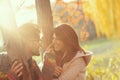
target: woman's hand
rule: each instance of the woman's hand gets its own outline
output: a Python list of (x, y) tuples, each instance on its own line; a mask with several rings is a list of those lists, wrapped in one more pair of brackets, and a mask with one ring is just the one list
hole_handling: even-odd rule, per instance
[(23, 66), (22, 62), (16, 60), (12, 65), (11, 69), (9, 70), (16, 75), (18, 76), (16, 77), (20, 77), (22, 74)]
[(63, 71), (63, 69), (61, 67), (57, 66), (56, 66), (54, 71), (54, 75), (55, 77), (59, 77)]

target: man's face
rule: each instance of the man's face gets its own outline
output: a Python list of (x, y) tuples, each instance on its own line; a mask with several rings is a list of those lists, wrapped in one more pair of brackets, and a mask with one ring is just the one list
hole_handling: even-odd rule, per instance
[(30, 41), (31, 47), (31, 51), (33, 56), (39, 56), (40, 54), (39, 55), (40, 44), (40, 40), (38, 39), (34, 39)]

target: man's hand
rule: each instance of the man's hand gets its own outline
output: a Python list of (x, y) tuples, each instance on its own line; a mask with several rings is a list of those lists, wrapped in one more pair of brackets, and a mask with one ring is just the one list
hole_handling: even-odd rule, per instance
[(20, 77), (22, 74), (23, 66), (22, 62), (18, 61), (15, 61), (12, 66), (10, 71), (16, 75), (18, 76), (16, 77)]

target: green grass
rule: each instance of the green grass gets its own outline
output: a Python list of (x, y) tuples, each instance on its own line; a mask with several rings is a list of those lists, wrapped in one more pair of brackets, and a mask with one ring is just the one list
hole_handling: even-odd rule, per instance
[(89, 41), (82, 43), (81, 44), (82, 47), (86, 50), (92, 51), (94, 54), (109, 53), (110, 51), (110, 53), (114, 51), (115, 50), (117, 50), (115, 49), (120, 47), (120, 40), (116, 40), (112, 39), (109, 40), (105, 39), (97, 39), (95, 40)]
[(94, 53), (91, 61), (87, 69), (87, 79), (85, 80), (120, 80), (119, 73), (120, 75), (120, 68), (119, 70), (120, 64), (120, 40), (110, 39), (112, 40), (102, 39), (97, 39), (99, 40), (88, 41), (84, 43), (81, 44), (81, 46), (87, 50), (89, 50), (93, 52)]

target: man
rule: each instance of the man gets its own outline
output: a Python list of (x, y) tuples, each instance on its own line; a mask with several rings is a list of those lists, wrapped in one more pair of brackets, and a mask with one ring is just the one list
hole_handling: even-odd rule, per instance
[(22, 27), (21, 26), (18, 30), (20, 34), (24, 44), (24, 48), (23, 48), (25, 52), (24, 53), (25, 57), (26, 55), (25, 60), (29, 61), (28, 62), (28, 68), (31, 70), (28, 72), (32, 73), (30, 75), (32, 79), (33, 80), (41, 80), (41, 75), (42, 75), (39, 68), (38, 67), (36, 63), (32, 58), (32, 56), (39, 56), (40, 54), (39, 55), (40, 41), (40, 34), (39, 36), (40, 32), (39, 34), (39, 29), (37, 25), (29, 23), (26, 24), (25, 23)]
[[(41, 72), (36, 63), (32, 58), (32, 56), (38, 56), (39, 54), (39, 49), (40, 45), (39, 43), (40, 39), (38, 26), (34, 24), (30, 23), (27, 23), (23, 25), (19, 28), (18, 28), (17, 32), (18, 31), (20, 38), (18, 38), (18, 41), (16, 40), (18, 42), (22, 44), (19, 44), (23, 46), (22, 47), (18, 46), (14, 46), (14, 44), (13, 44), (6, 45), (10, 47), (7, 47), (7, 49), (8, 55), (10, 51), (15, 53), (16, 51), (16, 55), (18, 52), (19, 54), (18, 58), (19, 56), (21, 60), (18, 60), (20, 59), (14, 61), (12, 65), (12, 67), (8, 67), (5, 72), (5, 74), (2, 69), (0, 72), (0, 80), (42, 80), (42, 76)], [(7, 43), (14, 43), (15, 41), (11, 41), (12, 39)], [(7, 60), (6, 63), (10, 64), (12, 64), (8, 62), (11, 60)], [(15, 48), (22, 48), (18, 50), (18, 49)], [(2, 60), (3, 61), (6, 59)], [(4, 67), (3, 65), (2, 67)], [(2, 78), (1, 76), (2, 74)]]

